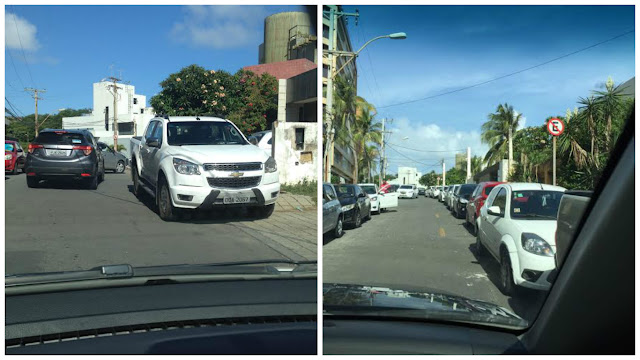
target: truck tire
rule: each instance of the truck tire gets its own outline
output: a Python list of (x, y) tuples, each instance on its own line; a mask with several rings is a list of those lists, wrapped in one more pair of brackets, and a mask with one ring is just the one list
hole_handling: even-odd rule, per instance
[(33, 176), (28, 176), (26, 177), (27, 181), (27, 186), (30, 188), (37, 188), (39, 185), (39, 180), (37, 177)]
[(172, 203), (170, 190), (167, 182), (164, 177), (160, 177), (158, 187), (158, 191), (156, 197), (157, 198), (158, 212), (161, 219), (165, 221), (176, 221), (178, 218), (178, 212), (179, 210), (174, 207)]
[(131, 168), (132, 173), (133, 189), (133, 193), (138, 199), (140, 196), (142, 191), (136, 163), (134, 162), (132, 165), (132, 170)]
[(271, 205), (267, 205), (259, 207), (254, 207), (252, 211), (255, 216), (260, 219), (265, 219), (271, 216), (274, 211), (275, 207), (275, 204), (269, 204)]

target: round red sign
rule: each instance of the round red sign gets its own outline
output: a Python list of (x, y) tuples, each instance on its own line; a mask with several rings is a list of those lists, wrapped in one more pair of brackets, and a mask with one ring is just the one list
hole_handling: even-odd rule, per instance
[(547, 125), (547, 129), (549, 133), (553, 136), (557, 136), (561, 135), (564, 131), (565, 129), (565, 125), (563, 121), (557, 118), (553, 118), (548, 121)]

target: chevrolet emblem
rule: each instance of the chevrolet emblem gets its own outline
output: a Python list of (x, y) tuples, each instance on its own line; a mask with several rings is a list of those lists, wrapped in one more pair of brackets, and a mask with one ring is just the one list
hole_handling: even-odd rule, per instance
[(236, 178), (240, 177), (244, 175), (244, 173), (235, 171), (235, 172), (230, 173), (230, 176)]

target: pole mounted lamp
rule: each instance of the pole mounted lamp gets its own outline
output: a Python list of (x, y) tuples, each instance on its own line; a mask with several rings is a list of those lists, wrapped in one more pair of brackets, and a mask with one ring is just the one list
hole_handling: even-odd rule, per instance
[(333, 74), (335, 76), (352, 61), (357, 57), (362, 50), (372, 42), (379, 39), (387, 38), (395, 40), (399, 40), (406, 39), (407, 37), (406, 33), (402, 32), (397, 32), (399, 33), (394, 33), (386, 35), (379, 36), (372, 39), (366, 42), (359, 50), (354, 53), (350, 53), (351, 57)]

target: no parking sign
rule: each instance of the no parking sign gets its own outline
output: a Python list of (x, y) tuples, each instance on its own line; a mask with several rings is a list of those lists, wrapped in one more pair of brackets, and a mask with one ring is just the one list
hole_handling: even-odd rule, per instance
[(565, 125), (563, 121), (557, 118), (553, 118), (548, 121), (547, 125), (547, 129), (549, 133), (553, 136), (557, 136), (561, 135), (564, 131), (565, 127)]

